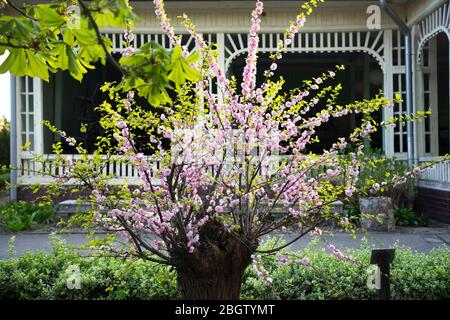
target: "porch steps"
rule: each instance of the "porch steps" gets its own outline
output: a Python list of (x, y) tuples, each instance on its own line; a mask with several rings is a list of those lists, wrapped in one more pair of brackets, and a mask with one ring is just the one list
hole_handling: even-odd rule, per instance
[(88, 212), (91, 208), (92, 204), (88, 202), (83, 202), (76, 200), (64, 200), (66, 201), (59, 202), (56, 206), (56, 216), (57, 218), (61, 218), (65, 220), (69, 218), (72, 215), (76, 213), (83, 212)]

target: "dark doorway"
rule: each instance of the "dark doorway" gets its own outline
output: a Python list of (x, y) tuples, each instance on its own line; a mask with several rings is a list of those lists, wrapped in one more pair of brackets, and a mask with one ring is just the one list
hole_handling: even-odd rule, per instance
[(437, 89), (438, 95), (437, 99), (438, 103), (438, 125), (439, 131), (438, 135), (439, 143), (439, 155), (444, 155), (449, 153), (450, 143), (450, 134), (449, 127), (450, 119), (449, 110), (450, 108), (449, 101), (449, 41), (447, 35), (443, 33), (438, 34), (436, 39), (437, 45)]
[[(60, 72), (52, 75), (48, 83), (44, 82), (43, 89), (43, 119), (51, 121), (57, 128), (66, 132), (68, 136), (72, 136), (82, 143), (90, 154), (95, 148), (95, 144), (97, 137), (102, 135), (102, 130), (99, 123), (100, 115), (93, 109), (107, 98), (107, 95), (101, 92), (100, 88), (105, 82), (120, 81), (122, 76), (108, 61), (105, 66), (98, 63), (94, 65), (95, 69), (88, 71), (80, 82), (72, 78), (68, 71)], [(53, 134), (48, 130), (44, 128), (44, 153), (51, 153), (52, 144), (62, 138)], [(64, 153), (77, 153), (75, 148), (63, 143)], [(86, 125), (86, 132), (81, 134), (80, 130), (82, 125)]]
[[(312, 54), (300, 53), (290, 53), (285, 55), (278, 65), (274, 78), (275, 79), (281, 76), (286, 80), (283, 90), (285, 92), (295, 88), (301, 88), (303, 80), (309, 80), (320, 75), (328, 70), (334, 70), (336, 65), (344, 65), (346, 70), (338, 72), (332, 85), (342, 84), (343, 88), (337, 102), (342, 105), (350, 103), (354, 101), (372, 98), (382, 90), (383, 82), (383, 74), (377, 62), (367, 54), (361, 53), (316, 53)], [(317, 132), (320, 142), (310, 146), (308, 150), (319, 154), (325, 149), (329, 149), (334, 142), (340, 137), (348, 137), (354, 128), (360, 125), (361, 120), (359, 116), (353, 114), (340, 118), (332, 119), (318, 128)], [(228, 73), (236, 76), (238, 83), (242, 82), (242, 74), (245, 63), (245, 56), (241, 55), (234, 60)], [(263, 80), (262, 72), (270, 67), (271, 62), (267, 54), (259, 54), (257, 83), (260, 85)], [(373, 149), (382, 149), (382, 131), (378, 130), (372, 137), (370, 144)], [(382, 119), (381, 112), (373, 115), (378, 122)], [(314, 108), (313, 115), (326, 105), (319, 105), (319, 108)]]

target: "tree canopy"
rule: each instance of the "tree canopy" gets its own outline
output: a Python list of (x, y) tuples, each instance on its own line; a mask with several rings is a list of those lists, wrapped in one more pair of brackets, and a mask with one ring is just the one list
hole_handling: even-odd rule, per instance
[[(194, 81), (200, 76), (190, 65), (198, 61), (199, 57), (197, 53), (184, 57), (179, 44), (170, 52), (154, 42), (145, 44), (131, 56), (134, 47), (126, 45), (127, 50), (119, 61), (112, 56), (112, 41), (101, 33), (101, 28), (111, 27), (126, 30), (132, 29), (135, 22), (139, 21), (139, 17), (133, 12), (128, 0), (95, 0), (88, 3), (83, 1), (74, 1), (71, 6), (69, 1), (57, 1), (47, 4), (25, 5), (20, 9), (12, 1), (2, 0), (3, 7), (0, 11), (0, 55), (8, 55), (0, 67), (0, 73), (10, 72), (14, 75), (36, 77), (49, 81), (49, 73), (55, 73), (62, 70), (68, 70), (73, 78), (81, 81), (88, 70), (94, 68), (93, 64), (99, 60), (104, 66), (106, 59), (125, 76), (121, 86), (124, 91), (134, 88), (153, 105), (171, 101), (167, 91), (174, 86), (178, 87), (187, 81)], [(125, 43), (132, 39), (124, 39)]]

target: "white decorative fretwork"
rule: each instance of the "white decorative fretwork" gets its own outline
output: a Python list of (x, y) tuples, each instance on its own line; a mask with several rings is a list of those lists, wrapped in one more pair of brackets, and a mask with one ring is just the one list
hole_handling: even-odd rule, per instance
[(418, 30), (417, 62), (419, 65), (422, 58), (422, 53), (423, 49), (428, 41), (439, 33), (442, 32), (446, 33), (450, 41), (450, 4), (447, 2), (425, 18), (417, 24)]
[[(135, 35), (135, 39), (133, 45), (135, 49), (139, 49), (142, 45), (148, 42), (153, 41), (159, 44), (163, 47), (170, 50), (173, 46), (170, 40), (167, 35), (159, 33), (154, 33), (136, 32)], [(126, 47), (126, 44), (123, 38), (123, 33), (104, 33), (103, 35), (110, 39), (112, 43), (112, 49), (114, 53), (120, 53), (124, 51)], [(181, 44), (187, 47), (189, 51), (195, 50), (195, 42), (193, 37), (189, 34), (181, 34)], [(214, 43), (216, 40), (216, 34), (204, 34), (203, 36), (208, 43)]]
[[(294, 40), (291, 45), (287, 48), (287, 52), (306, 53), (352, 52), (365, 52), (374, 57), (384, 70), (384, 56), (383, 31), (377, 31), (375, 32), (369, 31), (367, 32), (330, 32), (308, 33), (299, 33)], [(247, 52), (247, 34), (237, 33), (236, 34), (228, 33), (225, 37), (224, 45), (225, 49), (225, 70), (228, 70), (233, 60), (239, 55)], [(284, 40), (285, 35), (282, 33), (264, 33), (260, 35), (260, 43), (259, 52), (275, 52), (279, 40)]]

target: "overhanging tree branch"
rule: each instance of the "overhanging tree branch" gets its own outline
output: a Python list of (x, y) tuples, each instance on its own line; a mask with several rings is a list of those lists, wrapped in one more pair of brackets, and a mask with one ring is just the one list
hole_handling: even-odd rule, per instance
[(78, 1), (84, 12), (88, 18), (93, 27), (97, 37), (98, 42), (104, 51), (107, 58), (115, 68), (125, 76), (129, 73), (123, 68), (120, 65), (114, 58), (107, 48), (105, 42), (104, 42), (99, 28), (92, 15), (92, 14), (83, 1), (80, 0)]
[(35, 21), (39, 21), (37, 19), (31, 16), (30, 16), (24, 11), (18, 7), (9, 0), (6, 1), (9, 6), (10, 6), (16, 11), (25, 17)]

